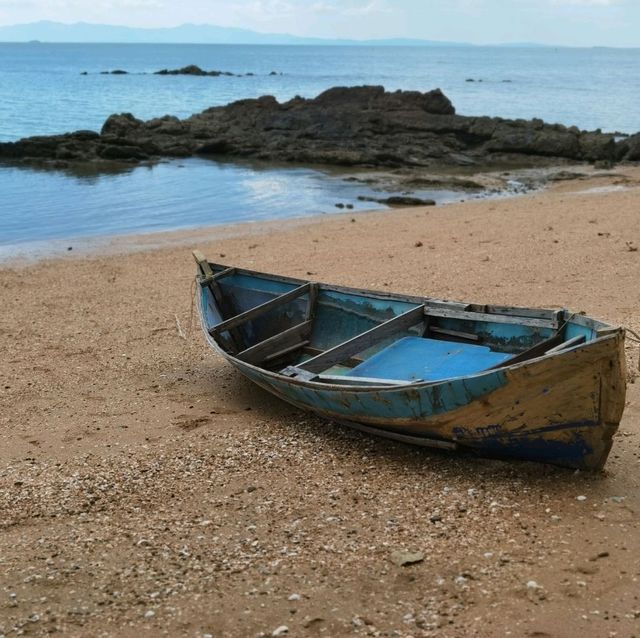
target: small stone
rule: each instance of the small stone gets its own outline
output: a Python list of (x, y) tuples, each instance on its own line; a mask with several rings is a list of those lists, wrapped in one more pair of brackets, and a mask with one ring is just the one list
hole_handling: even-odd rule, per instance
[(395, 564), (400, 567), (409, 565), (421, 562), (424, 560), (424, 554), (421, 552), (393, 551), (391, 555), (391, 561)]
[(414, 246), (417, 247), (422, 247), (423, 245), (424, 244), (420, 241), (416, 241), (418, 242), (415, 242)]
[(271, 635), (274, 637), (282, 636), (288, 634), (289, 630), (288, 626), (284, 625), (281, 625), (274, 630)]
[(307, 616), (303, 621), (302, 625), (304, 628), (308, 628), (315, 624), (323, 621), (324, 619), (322, 617), (316, 616), (315, 617)]
[(588, 498), (584, 495), (580, 495), (576, 497), (576, 500), (581, 501), (586, 501), (587, 499)]
[(153, 610), (149, 610), (145, 612), (144, 617), (147, 618), (152, 618), (155, 616), (155, 612)]
[(288, 598), (289, 601), (298, 601), (302, 599), (301, 595), (296, 593), (292, 593)]
[(527, 589), (529, 589), (536, 590), (541, 588), (541, 586), (534, 580), (530, 580), (526, 583)]

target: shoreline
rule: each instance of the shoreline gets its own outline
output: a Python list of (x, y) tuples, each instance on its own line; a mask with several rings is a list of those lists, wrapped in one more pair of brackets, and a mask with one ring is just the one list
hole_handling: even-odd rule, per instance
[[(640, 331), (638, 274), (640, 267), (640, 169), (627, 169), (633, 188), (601, 192), (617, 185), (597, 179), (563, 182), (528, 196), (356, 214), (346, 213), (257, 225), (237, 233), (196, 234), (188, 249), (178, 238), (158, 248), (147, 234), (149, 250), (124, 251), (114, 243), (114, 253), (64, 256), (11, 267), (0, 264), (0, 348), (4, 356), (0, 398), (0, 589), (10, 594), (0, 599), (0, 634), (22, 626), (34, 633), (55, 631), (78, 635), (135, 635), (166, 632), (173, 635), (254, 636), (287, 625), (292, 636), (382, 633), (436, 638), (556, 635), (559, 627), (570, 628), (568, 636), (634, 635), (640, 612), (636, 593), (640, 570), (640, 386), (637, 380), (638, 345), (626, 343), (628, 389), (625, 412), (603, 473), (575, 473), (538, 464), (496, 461), (416, 448), (353, 432), (291, 407), (249, 383), (205, 347), (192, 304), (193, 263), (190, 247), (226, 264), (337, 284), (482, 303), (568, 308)], [(402, 567), (393, 561), (396, 552), (422, 553), (422, 561)]]
[[(76, 236), (46, 239), (0, 245), (0, 268), (21, 265), (26, 266), (44, 260), (114, 255), (123, 252), (147, 251), (165, 247), (184, 245), (220, 233), (223, 239), (242, 235), (257, 236), (270, 232), (272, 227), (289, 229), (300, 225), (322, 223), (325, 219), (358, 217), (364, 215), (392, 213), (422, 206), (388, 206), (382, 209), (341, 210), (259, 220), (224, 222), (202, 226), (192, 226), (131, 233)], [(467, 173), (468, 177), (484, 184), (486, 190), (479, 192), (460, 191), (460, 200), (440, 201), (436, 207), (447, 207), (466, 203), (495, 201), (533, 196), (538, 193), (558, 191), (584, 192), (579, 186), (592, 184), (593, 191), (632, 188), (640, 183), (640, 170), (633, 167), (619, 167), (614, 171), (602, 171), (586, 165), (576, 165), (567, 170), (560, 165), (546, 169), (522, 169), (505, 172)], [(351, 171), (339, 173), (332, 166), (333, 176), (349, 181), (358, 180), (368, 184), (375, 182), (374, 188), (382, 193), (389, 192), (397, 178), (393, 174), (377, 171)], [(507, 176), (519, 186), (513, 190), (497, 190), (496, 185), (500, 174), (504, 180)], [(458, 175), (443, 174), (442, 178), (458, 179)], [(489, 185), (495, 188), (489, 191)]]

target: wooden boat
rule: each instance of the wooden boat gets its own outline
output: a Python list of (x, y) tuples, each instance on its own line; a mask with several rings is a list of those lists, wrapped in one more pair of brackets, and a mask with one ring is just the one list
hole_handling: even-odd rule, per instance
[(624, 330), (569, 311), (480, 305), (333, 286), (210, 263), (196, 250), (199, 314), (208, 343), (250, 380), (289, 403), (365, 431), (416, 444), (448, 449), (467, 449), (486, 456), (525, 459), (583, 469), (600, 469), (605, 463), (624, 408), (625, 391)]

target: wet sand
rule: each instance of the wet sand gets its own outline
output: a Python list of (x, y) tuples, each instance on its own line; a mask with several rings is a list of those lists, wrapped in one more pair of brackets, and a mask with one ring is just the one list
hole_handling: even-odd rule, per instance
[[(637, 384), (638, 346), (628, 341), (628, 404), (605, 472), (593, 475), (535, 464), (485, 460), (414, 448), (352, 432), (287, 406), (244, 380), (205, 347), (192, 307), (194, 265), (189, 248), (199, 248), (213, 261), (333, 283), (496, 304), (567, 307), (640, 331), (640, 170), (625, 169), (624, 176), (563, 183), (546, 192), (515, 198), (159, 235), (122, 240), (97, 252), (29, 263), (5, 263), (0, 270), (0, 530), (0, 635), (43, 635), (59, 629), (69, 636), (272, 636), (340, 636), (640, 636), (640, 395)], [(391, 559), (395, 551), (424, 553), (423, 562), (399, 568)]]

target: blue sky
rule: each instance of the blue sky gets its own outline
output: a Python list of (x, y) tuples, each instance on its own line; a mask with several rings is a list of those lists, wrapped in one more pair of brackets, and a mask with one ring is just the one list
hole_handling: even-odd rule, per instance
[(68, 22), (82, 21), (145, 27), (174, 26), (185, 22), (206, 23), (247, 28), (260, 31), (324, 37), (374, 38), (402, 37), (487, 43), (500, 42), (535, 42), (576, 46), (640, 46), (640, 0), (179, 0), (24, 0), (0, 0), (0, 25), (45, 20)]

